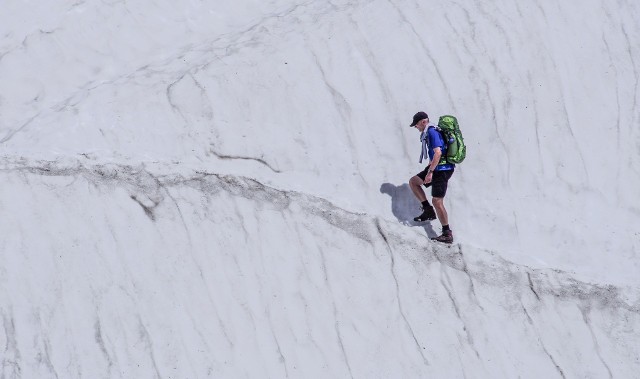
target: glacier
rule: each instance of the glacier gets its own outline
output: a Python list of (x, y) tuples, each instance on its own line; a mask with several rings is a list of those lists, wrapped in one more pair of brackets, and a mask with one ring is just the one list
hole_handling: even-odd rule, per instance
[[(162, 0), (31, 3), (7, 0), (0, 15), (0, 202), (2, 239), (0, 243), (0, 378), (401, 377), (458, 378), (634, 378), (640, 366), (640, 203), (636, 200), (640, 183), (640, 4), (628, 1), (590, 0), (575, 4), (451, 1), (439, 2), (342, 0), (313, 2), (285, 0), (223, 2)], [(407, 125), (418, 110), (458, 116), (469, 151), (450, 182), (446, 203), (456, 242), (451, 247), (430, 242), (440, 225), (413, 223), (419, 207), (406, 182), (420, 170), (418, 133)]]

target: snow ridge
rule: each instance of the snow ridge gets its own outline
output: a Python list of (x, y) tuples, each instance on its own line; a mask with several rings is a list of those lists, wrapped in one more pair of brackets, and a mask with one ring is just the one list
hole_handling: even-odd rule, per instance
[[(79, 338), (95, 341), (86, 358), (74, 357), (83, 375), (155, 372), (160, 378), (168, 374), (174, 361), (182, 374), (206, 375), (204, 369), (221, 375), (253, 372), (240, 366), (249, 357), (237, 335), (240, 330), (254, 330), (256, 334), (243, 337), (260, 345), (263, 338), (273, 339), (279, 358), (267, 358), (257, 365), (271, 376), (279, 372), (315, 375), (322, 373), (361, 377), (384, 369), (416, 377), (425, 370), (455, 376), (472, 369), (490, 376), (511, 376), (538, 361), (534, 374), (546, 375), (574, 373), (622, 376), (640, 353), (633, 334), (625, 333), (640, 326), (640, 293), (635, 289), (580, 281), (565, 271), (537, 269), (508, 262), (496, 253), (462, 244), (446, 246), (431, 242), (421, 233), (395, 221), (343, 209), (324, 199), (296, 191), (278, 189), (247, 177), (219, 174), (211, 170), (157, 162), (137, 165), (92, 163), (85, 160), (35, 161), (5, 159), (1, 173), (5, 182), (56, 193), (71, 219), (92, 216), (70, 205), (74, 201), (92, 205), (96, 196), (117, 210), (94, 222), (92, 228), (117, 224), (118, 213), (124, 212), (145, 239), (161, 239), (126, 253), (134, 266), (108, 263), (111, 255), (120, 256), (123, 252), (104, 250), (108, 245), (100, 235), (85, 259), (107, 262), (94, 275), (66, 282), (54, 277), (32, 278), (31, 297), (46, 299), (48, 288), (58, 288), (63, 303), (75, 301), (74, 290), (93, 298), (101, 310), (105, 301), (95, 294), (111, 292), (116, 276), (122, 288), (111, 295), (110, 304), (141, 302), (134, 317), (125, 322), (101, 311), (91, 324), (72, 326), (74, 317), (46, 313), (47, 303), (34, 304), (43, 321), (62, 324)], [(37, 366), (55, 376), (73, 376), (68, 366), (62, 365), (65, 347), (18, 315), (28, 310), (16, 302), (11, 309), (2, 309), (6, 351), (3, 373), (34, 374)], [(148, 365), (137, 369), (131, 359), (121, 355), (130, 327), (142, 343), (135, 348), (146, 351)], [(152, 311), (166, 307), (165, 302), (189, 310), (194, 324), (182, 327)], [(225, 311), (220, 302), (220, 274), (231, 282), (233, 297), (224, 304), (236, 304), (251, 316), (248, 320)], [(204, 362), (220, 342), (230, 351), (232, 364), (186, 366), (186, 362)], [(181, 345), (181, 335), (194, 332), (209, 342), (198, 351)], [(43, 251), (41, 259), (71, 262), (76, 258), (72, 250)], [(212, 237), (219, 249), (199, 242), (195, 225), (208, 230), (226, 229)], [(384, 333), (387, 344), (373, 350), (367, 347), (375, 334), (365, 332), (366, 327)], [(45, 350), (33, 350), (25, 331), (36, 330)], [(60, 237), (59, 243), (68, 247), (84, 239), (72, 234)], [(252, 245), (256, 239), (262, 244), (273, 244), (285, 234), (284, 249)], [(187, 297), (175, 286), (203, 287)], [(6, 294), (24, 292), (12, 280)], [(202, 324), (208, 313), (217, 314), (218, 322)], [(174, 278), (169, 284), (158, 281), (162, 271)], [(162, 269), (163, 261), (175, 263), (178, 271)], [(135, 294), (160, 290), (164, 298)], [(468, 363), (452, 366), (448, 354)], [(138, 273), (118, 273), (128, 266), (137, 267)], [(511, 355), (529, 350), (528, 361)], [(174, 228), (178, 219), (185, 231), (164, 232)], [(401, 345), (403, 353), (396, 357), (391, 351)], [(311, 364), (320, 350), (325, 358)], [(319, 338), (318, 330), (336, 338)], [(243, 225), (239, 235), (230, 225)], [(305, 333), (294, 326), (306, 322)], [(89, 370), (88, 362), (104, 362)], [(262, 288), (245, 281), (253, 277)], [(115, 326), (121, 322), (132, 324), (122, 329)], [(35, 250), (26, 242), (23, 252)], [(246, 222), (253, 213), (257, 223)], [(337, 350), (342, 358), (331, 359)], [(330, 322), (314, 318), (315, 313)], [(226, 336), (215, 342), (214, 335)]]

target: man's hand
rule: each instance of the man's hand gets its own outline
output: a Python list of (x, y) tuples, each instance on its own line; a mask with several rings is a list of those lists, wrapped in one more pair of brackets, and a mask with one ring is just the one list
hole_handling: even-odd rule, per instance
[[(428, 171), (426, 178), (425, 176), (424, 184), (429, 184), (432, 180), (433, 171), (434, 171), (437, 164), (433, 166), (433, 168), (432, 169), (430, 164)], [(439, 162), (440, 158), (442, 154), (442, 151), (440, 147), (436, 147), (435, 149), (434, 147), (434, 155), (432, 160), (431, 158), (431, 162)]]
[(424, 183), (424, 184), (428, 184), (432, 181), (432, 177), (433, 173), (432, 171), (429, 171), (425, 178)]

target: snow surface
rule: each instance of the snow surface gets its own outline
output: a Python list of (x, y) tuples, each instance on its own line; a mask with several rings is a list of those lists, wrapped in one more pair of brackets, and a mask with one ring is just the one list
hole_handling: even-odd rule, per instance
[[(591, 0), (579, 2), (377, 1), (177, 1), (162, 0), (71, 2), (4, 0), (0, 12), (0, 306), (0, 378), (403, 377), (464, 378), (634, 378), (640, 369), (640, 128), (640, 2)], [(420, 170), (418, 131), (407, 126), (417, 110), (458, 116), (469, 152), (451, 180), (446, 202), (457, 244), (447, 248), (427, 239), (440, 231), (438, 222), (419, 226), (410, 221), (420, 211), (406, 181)]]

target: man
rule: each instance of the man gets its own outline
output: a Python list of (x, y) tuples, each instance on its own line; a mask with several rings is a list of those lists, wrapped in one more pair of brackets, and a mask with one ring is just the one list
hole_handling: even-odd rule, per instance
[[(409, 184), (414, 194), (422, 204), (423, 213), (413, 219), (420, 222), (436, 219), (436, 215), (442, 226), (442, 235), (431, 239), (440, 242), (449, 243), (453, 243), (453, 235), (449, 224), (447, 212), (444, 205), (444, 198), (447, 190), (448, 182), (455, 170), (455, 165), (451, 163), (447, 163), (445, 158), (446, 150), (446, 146), (440, 132), (435, 129), (435, 125), (429, 123), (429, 118), (426, 112), (419, 112), (414, 115), (413, 121), (410, 126), (415, 127), (421, 132), (420, 139), (422, 146), (422, 150), (419, 163), (422, 163), (423, 159), (428, 155), (430, 162), (424, 170), (411, 178)], [(433, 208), (429, 203), (422, 186), (431, 187), (431, 191), (433, 203)]]

